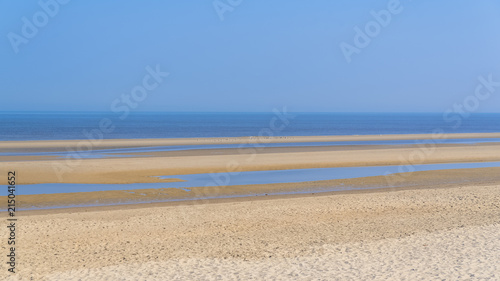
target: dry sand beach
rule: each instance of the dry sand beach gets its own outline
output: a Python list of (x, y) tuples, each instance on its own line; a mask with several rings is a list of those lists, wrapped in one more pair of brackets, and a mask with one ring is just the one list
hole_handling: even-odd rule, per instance
[(500, 241), (500, 184), (483, 186), (475, 185), (395, 191), (232, 202), (221, 202), (200, 205), (154, 206), (139, 208), (94, 208), (23, 213), (19, 219), (19, 274), (10, 280), (266, 280), (270, 279), (287, 280), (295, 279), (308, 280), (493, 280), (499, 279)]
[[(500, 167), (443, 170), (408, 173), (397, 187), (387, 188), (388, 177), (380, 176), (336, 180), (250, 185), (210, 189), (215, 195), (282, 192), (312, 188), (351, 186), (360, 189), (331, 192), (215, 199), (172, 202), (18, 211), (18, 273), (7, 280), (349, 280), (498, 280), (500, 274)], [(288, 169), (401, 165), (401, 159), (415, 159), (414, 164), (500, 161), (500, 142), (471, 144), (440, 144), (424, 147), (417, 145), (371, 145), (268, 147), (260, 149), (240, 149), (230, 148), (132, 153), (122, 158), (83, 159), (59, 176), (54, 168), (66, 165), (68, 160), (41, 156), (0, 156), (0, 173), (13, 169), (19, 173), (18, 184), (55, 183), (146, 183), (167, 181), (154, 176), (222, 172), (234, 169), (241, 171), (258, 171)], [(154, 189), (141, 189), (140, 194), (121, 191), (107, 191), (60, 194), (18, 195), (20, 206), (58, 206), (84, 204), (98, 200), (107, 204), (122, 202), (136, 203), (156, 199), (189, 198), (204, 186), (187, 191), (170, 189), (167, 197)], [(431, 139), (431, 135), (285, 137), (260, 140), (252, 138), (133, 140), (106, 140), (92, 148), (116, 148), (146, 146), (195, 145), (215, 143), (276, 142), (308, 142), (404, 139), (414, 140)], [(22, 141), (16, 142), (0, 142), (0, 152), (33, 151), (59, 151), (78, 145), (78, 141)], [(445, 138), (498, 138), (500, 134), (454, 134), (440, 137)], [(1, 243), (2, 253), (7, 251), (6, 244)], [(425, 157), (413, 158), (417, 153), (424, 153)]]

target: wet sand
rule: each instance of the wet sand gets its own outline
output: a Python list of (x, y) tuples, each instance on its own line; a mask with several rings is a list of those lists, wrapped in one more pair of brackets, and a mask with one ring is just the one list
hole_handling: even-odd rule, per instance
[[(104, 205), (148, 203), (140, 205), (145, 208), (152, 206), (151, 202), (165, 202), (158, 205), (189, 205), (214, 202), (218, 202), (221, 200), (205, 198), (226, 197), (223, 201), (234, 201), (257, 200), (275, 198), (289, 198), (316, 195), (346, 194), (364, 192), (383, 192), (399, 190), (454, 187), (459, 184), (473, 184), (477, 186), (488, 185), (500, 182), (500, 167), (498, 168), (457, 169), (407, 173), (381, 176), (294, 183), (265, 184), (249, 185), (201, 187), (193, 187), (188, 191), (177, 188), (165, 188), (87, 192), (31, 195), (18, 195), (18, 206), (23, 209), (33, 208), (68, 207), (79, 205)], [(329, 192), (332, 188), (340, 190)], [(286, 195), (279, 195), (279, 193), (290, 193)], [(357, 190), (348, 190), (352, 187)], [(193, 203), (189, 200), (198, 200)]]
[(389, 135), (370, 135), (306, 136), (266, 137), (260, 137), (256, 136), (246, 137), (210, 138), (181, 138), (159, 139), (115, 139), (93, 140), (50, 140), (28, 141), (0, 141), (0, 152), (34, 152), (39, 151), (44, 152), (72, 150), (77, 151), (80, 145), (82, 150), (86, 149), (86, 145), (90, 143), (92, 150), (103, 149), (128, 148), (137, 147), (154, 146), (189, 145), (217, 144), (270, 143), (316, 142), (353, 141), (399, 140), (447, 139), (493, 138), (500, 138), (500, 133), (468, 133), (446, 134), (435, 133), (437, 134), (411, 134)]
[(17, 169), (20, 174), (18, 180), (20, 184), (53, 183), (141, 183), (174, 181), (158, 179), (157, 176), (243, 171), (257, 171), (314, 168), (400, 165), (468, 162), (491, 162), (500, 161), (500, 143), (484, 143), (479, 145), (461, 144), (445, 144), (424, 148), (417, 146), (372, 146), (341, 150), (343, 147), (327, 148), (320, 150), (316, 147), (311, 147), (309, 151), (304, 147), (271, 148), (259, 150), (255, 149), (234, 150), (230, 153), (217, 154), (218, 150), (214, 150), (212, 156), (196, 150), (184, 151), (182, 155), (170, 156), (118, 158), (94, 159), (67, 159), (28, 161), (18, 161), (0, 162), (0, 174), (5, 174), (7, 170)]

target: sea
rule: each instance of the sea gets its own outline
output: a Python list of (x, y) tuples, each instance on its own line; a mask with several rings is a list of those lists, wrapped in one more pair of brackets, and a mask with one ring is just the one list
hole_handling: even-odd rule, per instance
[(475, 113), (468, 115), (451, 114), (444, 117), (442, 113), (323, 113), (285, 112), (278, 109), (276, 112), (256, 113), (159, 112), (132, 112), (126, 116), (110, 112), (0, 112), (0, 140), (54, 140), (87, 139), (89, 134), (107, 139), (171, 138), (230, 137), (253, 136), (294, 136), (408, 134), (432, 133), (437, 130), (446, 133), (477, 133), (500, 132), (500, 113)]

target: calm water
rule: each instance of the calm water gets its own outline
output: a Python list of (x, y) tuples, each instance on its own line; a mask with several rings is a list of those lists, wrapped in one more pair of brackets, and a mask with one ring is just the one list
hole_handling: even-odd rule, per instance
[[(227, 188), (232, 188), (230, 186), (254, 184), (265, 184), (299, 182), (354, 178), (376, 176), (405, 172), (409, 170), (400, 166), (369, 166), (367, 167), (349, 167), (277, 170), (259, 171), (251, 171), (235, 173), (216, 173), (162, 176), (159, 177), (165, 179), (170, 178), (186, 180), (182, 182), (152, 183), (116, 184), (83, 184), (61, 183), (22, 185), (16, 187), (18, 195), (87, 192), (113, 190), (127, 190), (161, 188), (179, 188), (188, 191), (190, 187), (211, 186), (227, 186)], [(480, 162), (478, 163), (461, 163), (431, 164), (413, 165), (414, 171), (425, 171), (451, 169), (463, 169), (493, 167), (500, 167), (500, 162)], [(357, 189), (353, 187), (342, 187), (342, 190), (346, 190)], [(322, 189), (315, 190), (307, 189), (308, 192), (321, 192)], [(0, 194), (5, 196), (7, 191), (3, 189)], [(335, 191), (338, 189), (327, 189), (330, 191)]]
[(489, 132), (500, 132), (500, 114), (473, 114), (468, 118), (462, 120), (462, 124), (458, 128), (453, 128), (454, 122), (445, 122), (441, 114), (410, 114), (326, 113), (293, 113), (294, 117), (288, 119), (289, 123), (280, 129), (283, 124), (278, 118), (274, 126), (270, 126), (270, 122), (278, 116), (272, 113), (133, 113), (121, 121), (118, 114), (93, 112), (81, 113), (0, 113), (0, 140), (39, 140), (62, 139), (86, 139), (84, 132), (99, 128), (99, 122), (104, 118), (109, 118), (115, 127), (112, 132), (103, 134), (105, 139), (126, 138), (168, 138), (191, 137), (223, 137), (256, 136), (263, 130), (276, 136), (338, 135), (388, 134), (430, 133), (435, 129), (441, 129), (448, 133)]

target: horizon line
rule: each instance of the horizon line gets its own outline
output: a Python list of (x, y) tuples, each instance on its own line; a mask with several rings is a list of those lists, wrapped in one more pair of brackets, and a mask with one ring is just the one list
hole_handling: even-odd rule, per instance
[[(286, 111), (289, 113), (307, 113), (330, 114), (338, 113), (367, 114), (432, 114), (444, 114), (444, 112), (426, 111)], [(111, 114), (116, 112), (109, 111), (87, 110), (22, 110), (12, 110), (8, 111), (0, 111), (0, 114), (19, 113), (109, 113)], [(130, 114), (139, 113), (199, 113), (210, 113), (214, 114), (219, 113), (239, 113), (243, 114), (248, 113), (248, 114), (257, 113), (274, 113), (271, 111), (131, 111)], [(500, 112), (471, 112), (471, 114), (500, 114)]]

